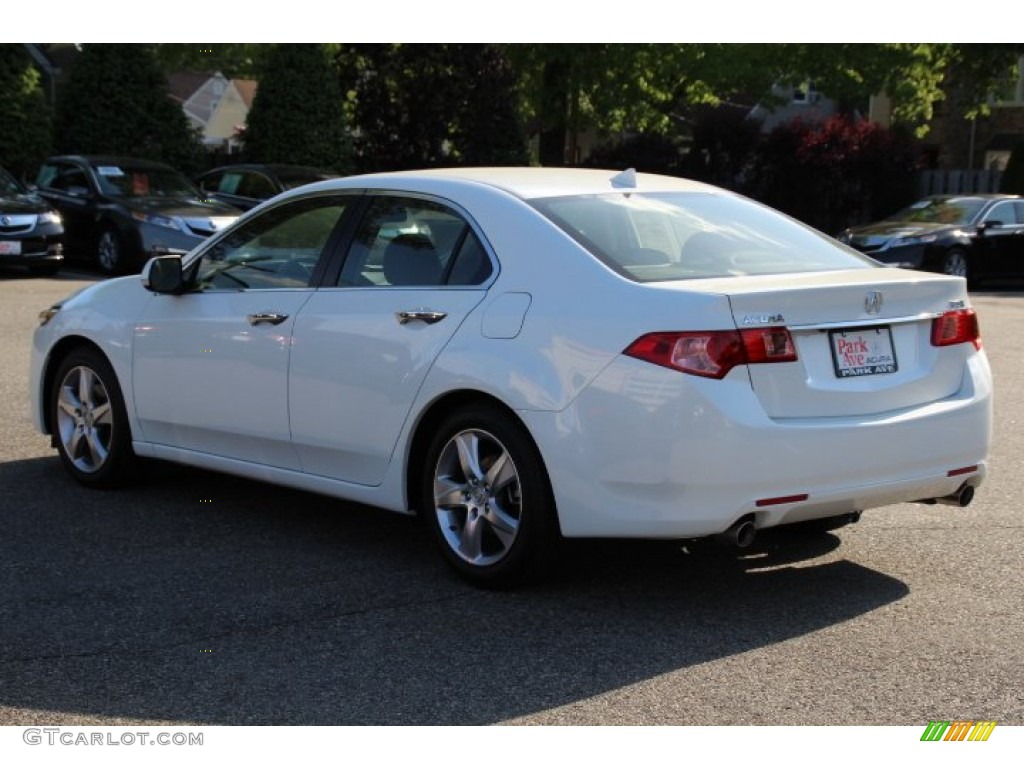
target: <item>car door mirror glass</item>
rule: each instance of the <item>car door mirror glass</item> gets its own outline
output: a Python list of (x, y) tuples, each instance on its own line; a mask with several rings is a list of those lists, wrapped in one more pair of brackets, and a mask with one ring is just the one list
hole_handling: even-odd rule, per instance
[(182, 272), (182, 264), (180, 256), (171, 255), (152, 258), (146, 265), (141, 274), (142, 283), (146, 289), (162, 294), (178, 294), (184, 291), (184, 283)]

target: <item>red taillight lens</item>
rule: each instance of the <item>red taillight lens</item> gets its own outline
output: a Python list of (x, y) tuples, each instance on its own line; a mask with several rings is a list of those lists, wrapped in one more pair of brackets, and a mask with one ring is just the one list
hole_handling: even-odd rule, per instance
[(625, 350), (624, 354), (655, 364), (700, 376), (721, 379), (735, 366), (746, 364), (795, 361), (797, 356), (791, 335), (786, 328), (760, 328), (737, 331), (664, 332), (648, 334), (636, 340)]
[(791, 362), (797, 360), (797, 355), (791, 334), (786, 327), (772, 327), (768, 328), (744, 329), (741, 334), (749, 363), (782, 362)]
[(979, 326), (975, 311), (971, 309), (960, 309), (946, 312), (939, 317), (933, 320), (931, 338), (932, 346), (946, 346), (964, 343), (972, 343), (976, 349), (981, 349), (982, 345)]

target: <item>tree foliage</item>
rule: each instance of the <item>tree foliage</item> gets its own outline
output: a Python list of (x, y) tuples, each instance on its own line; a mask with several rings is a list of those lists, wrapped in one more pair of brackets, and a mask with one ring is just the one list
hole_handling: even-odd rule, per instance
[(0, 122), (0, 163), (16, 176), (20, 176), (31, 171), (50, 151), (51, 131), (51, 113), (45, 95), (40, 86), (40, 77), (23, 46), (19, 44), (1, 44), (0, 49), (0, 102), (3, 106), (4, 115)]
[(759, 200), (829, 233), (836, 232), (851, 224), (880, 219), (914, 200), (918, 156), (917, 146), (908, 131), (887, 129), (869, 121), (837, 116), (819, 125), (795, 120), (776, 127), (764, 140), (755, 154), (743, 191)]
[(190, 126), (180, 107), (169, 96), (167, 83), (152, 47), (147, 45), (111, 44), (84, 45), (67, 84), (58, 95), (55, 126), (55, 146), (61, 152), (128, 155), (163, 161), (185, 171), (196, 170), (201, 150), (196, 133)]
[(337, 55), (342, 81), (350, 98), (351, 119), (354, 129), (354, 158), (361, 172), (471, 164), (478, 165), (526, 164), (528, 158), (522, 118), (519, 108), (516, 73), (498, 48), (481, 44), (357, 44), (342, 46)]
[(266, 44), (250, 43), (200, 43), (176, 44), (157, 44), (156, 49), (157, 55), (164, 72), (168, 74), (179, 71), (220, 72), (229, 78), (257, 78), (264, 67), (265, 59), (272, 46)]
[(246, 153), (252, 161), (302, 164), (340, 171), (347, 171), (350, 160), (349, 138), (346, 129), (343, 98), (336, 73), (328, 59), (325, 49), (320, 44), (279, 44), (267, 53), (264, 68), (248, 118), (244, 139)]

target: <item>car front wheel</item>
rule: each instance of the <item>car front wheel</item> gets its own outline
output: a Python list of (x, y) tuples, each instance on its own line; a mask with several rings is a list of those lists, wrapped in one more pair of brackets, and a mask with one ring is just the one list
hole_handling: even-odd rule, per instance
[(107, 360), (96, 350), (81, 347), (67, 355), (58, 368), (49, 400), (51, 423), (60, 457), (66, 469), (79, 483), (94, 487), (112, 487), (122, 484), (134, 467), (135, 461), (124, 401), (114, 372)]
[(440, 426), (427, 451), (421, 487), (421, 511), (446, 561), (469, 582), (486, 587), (509, 587), (536, 580), (547, 572), (553, 563), (559, 535), (552, 493), (544, 465), (529, 435), (511, 417), (492, 407), (474, 406), (455, 412)]
[(100, 270), (107, 275), (114, 275), (119, 273), (123, 267), (123, 246), (118, 232), (112, 228), (102, 230), (97, 243), (96, 262)]

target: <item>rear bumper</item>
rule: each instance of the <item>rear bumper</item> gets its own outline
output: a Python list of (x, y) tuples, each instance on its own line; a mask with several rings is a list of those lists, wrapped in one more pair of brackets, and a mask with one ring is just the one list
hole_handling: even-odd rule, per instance
[[(960, 389), (950, 397), (927, 405), (870, 416), (796, 419), (772, 419), (766, 416), (751, 388), (745, 368), (736, 369), (722, 381), (696, 378), (623, 357), (617, 360), (562, 413), (521, 412), (539, 446), (551, 477), (563, 533), (568, 536), (680, 538), (719, 534), (741, 517), (753, 513), (758, 528), (952, 494), (966, 482), (976, 487), (983, 481), (991, 436), (992, 404), (991, 374), (984, 354), (970, 355)], [(950, 476), (949, 472), (973, 466), (977, 469)], [(771, 500), (805, 496), (799, 500), (779, 503)]]

